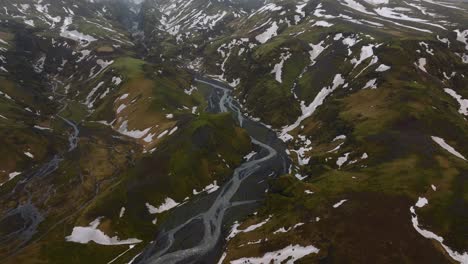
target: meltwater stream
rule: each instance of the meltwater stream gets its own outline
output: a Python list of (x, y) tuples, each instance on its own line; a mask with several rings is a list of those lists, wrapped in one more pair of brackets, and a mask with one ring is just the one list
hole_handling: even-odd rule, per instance
[[(205, 206), (195, 206), (189, 202), (179, 207), (179, 211), (192, 211), (188, 214), (173, 213), (162, 227), (162, 232), (158, 234), (155, 241), (147, 247), (143, 253), (137, 258), (136, 263), (166, 264), (173, 263), (213, 263), (219, 255), (219, 246), (222, 241), (222, 228), (226, 221), (227, 213), (233, 214), (236, 220), (236, 213), (232, 212), (241, 207), (254, 204), (264, 196), (266, 185), (265, 178), (286, 173), (289, 163), (284, 146), (275, 133), (263, 125), (244, 117), (237, 103), (231, 95), (231, 90), (222, 84), (212, 80), (201, 78), (195, 81), (211, 86), (212, 92), (209, 103), (210, 110), (216, 112), (230, 112), (236, 117), (238, 124), (248, 132), (252, 141), (259, 149), (259, 154), (255, 155), (254, 159), (243, 163), (235, 169), (232, 177), (216, 192), (204, 201)], [(239, 199), (235, 196), (250, 197), (250, 199)], [(257, 188), (263, 183), (264, 189)], [(241, 213), (237, 213), (238, 218)]]
[(64, 123), (72, 129), (68, 136), (69, 144), (68, 150), (63, 153), (56, 154), (47, 162), (41, 165), (24, 176), (16, 185), (12, 191), (0, 198), (5, 199), (18, 193), (25, 193), (27, 197), (26, 201), (11, 209), (3, 213), (0, 217), (0, 224), (4, 224), (14, 219), (17, 228), (12, 228), (9, 232), (5, 232), (0, 235), (0, 246), (8, 245), (8, 251), (12, 254), (29, 242), (36, 233), (39, 225), (44, 219), (43, 215), (33, 202), (29, 189), (34, 187), (34, 181), (45, 177), (51, 174), (59, 168), (59, 165), (65, 154), (72, 151), (77, 147), (79, 132), (78, 126), (73, 122), (57, 114), (56, 116), (61, 119)]

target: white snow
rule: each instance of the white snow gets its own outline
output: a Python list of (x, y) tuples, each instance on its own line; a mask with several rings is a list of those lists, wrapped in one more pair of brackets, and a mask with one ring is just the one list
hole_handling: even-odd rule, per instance
[(309, 45), (312, 49), (313, 50), (309, 51), (310, 59), (310, 64), (311, 66), (315, 64), (316, 62), (317, 57), (329, 46), (323, 46), (324, 42), (323, 40), (317, 44), (309, 44)]
[(292, 150), (297, 153), (298, 164), (299, 166), (303, 166), (308, 164), (310, 160), (310, 157), (306, 157), (306, 152), (308, 152), (312, 150), (312, 147), (301, 147), (297, 150)]
[(171, 135), (178, 130), (178, 127), (176, 126), (170, 130), (169, 135)]
[(457, 92), (449, 88), (445, 88), (444, 91), (452, 97), (460, 104), (459, 113), (464, 114), (462, 115), (468, 116), (468, 99), (464, 99), (460, 96), (462, 95), (457, 94)]
[[(400, 8), (398, 8), (380, 7), (380, 8), (373, 9), (378, 15), (387, 18), (397, 20), (414, 22), (428, 25), (444, 29), (446, 29), (446, 28), (440, 25), (432, 23), (427, 22), (427, 20), (412, 17), (406, 16), (408, 15), (401, 13), (397, 12), (395, 12), (400, 10), (403, 11), (407, 11)], [(392, 21), (388, 21), (394, 23), (394, 24), (402, 26), (403, 25)]]
[(341, 3), (341, 4), (355, 10), (366, 14), (372, 15), (374, 14), (366, 10), (366, 8), (361, 4), (353, 0), (344, 0), (339, 2)]
[(464, 160), (466, 160), (466, 158), (452, 147), (453, 146), (448, 145), (443, 138), (438, 137), (434, 136), (430, 137), (440, 146), (446, 150), (453, 155)]
[(333, 24), (326, 21), (321, 20), (316, 22), (311, 26), (327, 27), (329, 27), (333, 26)]
[(426, 58), (419, 58), (417, 64), (415, 63), (416, 66), (421, 70), (427, 73), (427, 71), (425, 67), (427, 63), (427, 62)]
[(88, 244), (91, 240), (98, 244), (103, 245), (115, 245), (134, 244), (142, 242), (141, 240), (134, 238), (124, 240), (120, 240), (117, 236), (110, 237), (97, 228), (100, 224), (101, 217), (100, 217), (90, 223), (88, 227), (82, 227), (78, 226), (73, 228), (72, 234), (66, 237), (66, 241), (79, 243), (84, 244)]
[(288, 51), (286, 52), (281, 54), (280, 61), (279, 63), (275, 64), (275, 65), (271, 73), (275, 74), (275, 80), (280, 83), (282, 83), (282, 71), (284, 64), (284, 62), (290, 58), (292, 54)]
[(361, 49), (360, 58), (358, 59), (353, 58), (351, 61), (352, 64), (354, 64), (354, 68), (358, 66), (360, 64), (365, 60), (373, 56), (374, 55), (373, 50), (374, 45), (373, 44), (369, 44), (369, 45), (362, 46)]
[(290, 245), (282, 249), (272, 252), (265, 253), (263, 256), (259, 257), (241, 258), (242, 259), (233, 260), (229, 263), (234, 264), (243, 264), (247, 263), (252, 264), (278, 263), (286, 263), (291, 264), (307, 255), (314, 253), (318, 253), (320, 250), (313, 246)]
[(453, 9), (463, 10), (463, 9), (456, 6), (450, 5), (440, 1), (426, 0), (422, 0), (422, 1), (436, 5), (437, 5), (448, 8)]
[(257, 224), (254, 224), (244, 229), (239, 229), (237, 228), (241, 225), (239, 223), (235, 222), (232, 227), (229, 236), (225, 239), (229, 240), (235, 237), (237, 234), (242, 233), (247, 233), (255, 230), (261, 227), (267, 223), (271, 218), (271, 216), (269, 217), (263, 221)]
[(287, 228), (283, 227), (280, 228), (273, 232), (273, 234), (284, 233), (288, 232), (294, 229), (303, 225), (305, 224), (303, 223), (298, 223), (296, 224), (292, 227)]
[(350, 152), (346, 153), (345, 152), (344, 156), (338, 158), (336, 162), (336, 163), (340, 169), (342, 165), (347, 162)]
[(437, 188), (436, 186), (432, 184), (431, 187), (434, 192), (435, 190), (436, 192)]
[(258, 35), (255, 37), (257, 41), (263, 44), (267, 42), (268, 40), (277, 35), (278, 26), (276, 22), (273, 22), (271, 26), (264, 32), (262, 34)]
[(33, 20), (26, 20), (25, 18), (24, 23), (32, 27), (35, 27), (35, 24)]
[(164, 131), (157, 136), (158, 140), (159, 139), (163, 137), (169, 133), (169, 130), (166, 130)]
[(33, 64), (33, 68), (36, 73), (40, 73), (43, 72), (45, 62), (46, 58), (46, 55), (43, 55)]
[(118, 114), (122, 111), (128, 106), (124, 104), (122, 104), (117, 108), (116, 113)]
[(126, 94), (124, 94), (117, 99), (116, 102), (118, 100), (122, 100), (127, 98), (129, 95), (127, 92)]
[[(464, 264), (468, 263), (468, 252), (464, 252), (460, 253), (451, 249), (443, 243), (444, 239), (441, 237), (430, 231), (420, 228), (418, 219), (414, 206), (411, 206), (410, 209), (411, 215), (411, 219), (413, 226), (417, 232), (423, 236), (423, 237), (437, 241), (441, 245), (451, 258), (458, 262), (462, 264)], [(417, 206), (423, 204), (425, 204), (421, 206), (425, 206), (427, 203), (427, 198), (424, 202), (420, 202), (421, 198), (420, 197), (416, 205)]]
[(89, 45), (92, 42), (98, 40), (93, 37), (79, 32), (76, 30), (69, 31), (67, 27), (73, 23), (73, 17), (66, 17), (61, 28), (61, 31), (60, 36), (77, 41), (80, 45), (85, 46)]
[(28, 152), (24, 152), (24, 154), (30, 158), (34, 158), (34, 155), (32, 153)]
[(6, 182), (0, 183), (0, 186), (4, 185), (5, 183), (13, 179), (17, 176), (21, 174), (21, 172), (11, 172), (11, 174), (10, 172), (8, 176), (10, 177), (5, 181)]
[(376, 83), (377, 79), (375, 78), (370, 80), (365, 84), (366, 85), (362, 88), (364, 89), (371, 88), (371, 89), (375, 89), (377, 88)]
[(363, 0), (366, 2), (370, 4), (375, 5), (388, 4), (389, 2), (389, 0)]
[(384, 64), (380, 64), (375, 71), (378, 72), (383, 72), (388, 70), (392, 68), (391, 67)]
[(90, 92), (87, 97), (85, 103), (86, 104), (88, 108), (92, 108), (94, 105), (94, 101), (92, 101), (92, 98), (99, 88), (103, 85), (104, 85), (104, 81), (98, 83)]
[(193, 194), (196, 195), (201, 194), (199, 193), (205, 192), (209, 194), (214, 192), (218, 190), (220, 187), (221, 186), (217, 185), (217, 181), (215, 180), (214, 182), (208, 185), (200, 191), (198, 191), (195, 189), (193, 189)]
[(468, 29), (463, 31), (462, 31), (458, 29), (453, 31), (456, 32), (457, 36), (456, 40), (465, 44), (465, 49), (468, 50)]
[(113, 83), (118, 86), (119, 85), (122, 83), (122, 79), (119, 77), (112, 77), (112, 81), (111, 79), (112, 83)]
[(124, 207), (122, 207), (119, 213), (119, 218), (122, 218), (124, 215), (126, 208)]
[(360, 41), (358, 37), (350, 36), (348, 36), (342, 40), (343, 45), (346, 45), (348, 48), (348, 55), (349, 57), (352, 53), (351, 49), (350, 48), (354, 46), (354, 45)]
[(188, 95), (191, 95), (196, 89), (197, 91), (197, 87), (192, 85), (191, 85), (190, 89), (184, 89), (184, 93)]
[(428, 204), (428, 200), (427, 199), (423, 197), (419, 197), (417, 203), (416, 202), (415, 206), (421, 208)]
[(100, 66), (100, 68), (95, 74), (94, 71), (95, 67), (92, 68), (89, 77), (92, 79), (99, 75), (102, 72), (110, 65), (114, 63), (114, 61), (113, 60), (107, 61), (101, 60), (103, 59), (97, 59), (96, 62), (96, 64)]
[(223, 263), (225, 258), (227, 257), (227, 253), (225, 252), (224, 252), (217, 263), (218, 264), (222, 264)]
[(155, 133), (148, 133), (146, 137), (143, 139), (146, 143), (150, 143), (153, 142), (153, 139), (155, 135)]
[(122, 134), (136, 139), (139, 139), (146, 135), (149, 132), (151, 128), (148, 128), (144, 130), (128, 130), (128, 121), (123, 121), (117, 131)]
[(322, 88), (322, 89), (308, 106), (306, 106), (304, 101), (301, 101), (301, 107), (302, 115), (297, 119), (295, 123), (289, 126), (284, 127), (281, 133), (280, 138), (284, 141), (289, 141), (292, 137), (288, 133), (296, 128), (300, 125), (302, 121), (311, 116), (319, 106), (323, 104), (324, 100), (338, 87), (344, 84), (345, 80), (343, 78), (341, 74), (336, 74), (333, 80), (333, 84), (331, 86)]
[(341, 206), (341, 205), (347, 201), (347, 199), (344, 199), (342, 200), (337, 203), (333, 205), (333, 208), (337, 208)]
[(35, 125), (34, 128), (41, 130), (53, 130), (51, 128), (39, 126), (40, 125)]
[(219, 189), (219, 186), (217, 182), (215, 180), (214, 182), (209, 184), (202, 190), (198, 192), (197, 190), (193, 189), (193, 194), (195, 195), (199, 194), (203, 192), (205, 192), (209, 194), (215, 192)]
[(21, 174), (21, 172), (13, 172), (8, 174), (9, 178), (8, 180), (12, 180), (13, 179), (17, 176)]
[(164, 212), (169, 210), (179, 205), (179, 203), (168, 197), (167, 197), (163, 203), (158, 207), (155, 207), (148, 203), (145, 204), (150, 214), (156, 214)]

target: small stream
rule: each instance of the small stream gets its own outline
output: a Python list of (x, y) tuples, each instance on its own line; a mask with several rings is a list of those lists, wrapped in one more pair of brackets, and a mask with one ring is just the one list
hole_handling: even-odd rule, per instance
[(26, 201), (21, 203), (16, 207), (8, 211), (4, 212), (0, 219), (0, 226), (7, 226), (9, 230), (3, 230), (0, 234), (0, 245), (8, 245), (8, 251), (13, 253), (29, 242), (37, 231), (39, 224), (44, 220), (44, 216), (34, 204), (32, 200), (30, 189), (35, 188), (34, 184), (34, 180), (46, 177), (57, 170), (66, 153), (73, 151), (77, 147), (79, 132), (78, 126), (73, 122), (57, 114), (56, 116), (65, 122), (65, 124), (71, 128), (68, 138), (69, 144), (68, 150), (63, 153), (56, 154), (47, 162), (30, 172), (18, 182), (11, 192), (0, 198), (7, 199), (18, 193), (25, 193), (27, 197)]
[(231, 112), (236, 119), (239, 126), (244, 128), (249, 134), (258, 154), (235, 169), (231, 178), (217, 191), (201, 199), (192, 201), (176, 208), (162, 225), (160, 233), (156, 235), (156, 240), (146, 248), (136, 261), (136, 263), (166, 264), (173, 263), (214, 263), (219, 259), (224, 241), (223, 226), (227, 226), (253, 212), (259, 206), (265, 195), (265, 191), (268, 187), (266, 179), (286, 173), (289, 166), (289, 160), (285, 152), (285, 147), (282, 141), (277, 138), (276, 133), (261, 124), (244, 117), (238, 104), (231, 95), (231, 89), (220, 82), (204, 78), (200, 78), (195, 81), (212, 86), (212, 91), (209, 101), (209, 112)]

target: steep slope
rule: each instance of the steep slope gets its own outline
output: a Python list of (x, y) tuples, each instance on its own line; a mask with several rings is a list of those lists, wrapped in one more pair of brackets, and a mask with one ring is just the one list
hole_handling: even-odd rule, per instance
[[(295, 164), (290, 171), (291, 177), (274, 181), (265, 207), (238, 229), (269, 219), (267, 224), (251, 232), (242, 232), (228, 243), (226, 260), (255, 261), (247, 257), (263, 257), (268, 260), (268, 252), (288, 254), (288, 245), (315, 246), (320, 252), (302, 260), (307, 263), (323, 260), (340, 263), (352, 259), (356, 262), (399, 262), (402, 258), (412, 262), (462, 262), (467, 253), (466, 229), (462, 223), (467, 216), (466, 182), (468, 146), (466, 141), (467, 53), (466, 41), (467, 7), (465, 2), (405, 1), (270, 1), (256, 7), (204, 35), (213, 36), (207, 40), (194, 37), (182, 42), (191, 44), (181, 52), (182, 63), (233, 85), (245, 113), (275, 128), (282, 139), (289, 144), (289, 153)], [(176, 41), (177, 36), (153, 35), (145, 27), (146, 40)], [(197, 5), (190, 1), (191, 6), (176, 8), (174, 12), (182, 13)], [(414, 206), (421, 197), (429, 200), (429, 205)], [(273, 231), (298, 225), (286, 233)], [(332, 206), (342, 200), (346, 201), (336, 209)], [(390, 241), (388, 245), (378, 246), (381, 241)], [(366, 243), (352, 243), (361, 239)], [(371, 251), (377, 254), (359, 253)]]
[[(287, 154), (292, 162), (288, 175), (271, 177), (276, 164), (256, 172), (236, 198), (256, 197), (253, 205), (243, 206), (241, 214), (230, 213), (222, 228), (222, 241), (209, 241), (217, 246), (201, 258), (222, 263), (263, 263), (286, 261), (298, 263), (400, 263), (465, 263), (467, 257), (468, 179), (467, 105), (468, 91), (468, 4), (462, 1), (454, 1), (286, 0), (157, 0), (137, 1), (4, 0), (0, 12), (0, 135), (0, 195), (0, 258), (6, 263), (126, 263), (132, 260), (142, 264), (158, 255), (160, 236), (181, 216), (196, 217), (223, 188), (239, 165), (263, 155), (258, 146), (253, 146), (238, 115), (271, 128), (287, 147)], [(217, 95), (212, 86), (195, 81), (194, 72), (231, 85), (233, 96), (228, 103), (237, 115), (215, 114), (210, 110)], [(203, 231), (198, 229), (174, 240), (172, 250), (184, 249)]]
[[(193, 189), (210, 191), (210, 188), (225, 181), (241, 158), (250, 151), (250, 141), (243, 131), (235, 127), (231, 116), (204, 113), (206, 103), (204, 92), (193, 89), (191, 75), (183, 69), (177, 69), (172, 63), (155, 63), (143, 61), (136, 56), (137, 49), (128, 27), (135, 22), (124, 19), (136, 6), (117, 7), (113, 2), (63, 1), (59, 3), (52, 1), (6, 1), (0, 15), (1, 59), (0, 86), (2, 111), (1, 115), (2, 153), (0, 160), (2, 171), (0, 234), (1, 238), (0, 256), (4, 263), (80, 263), (84, 261), (107, 262), (119, 255), (128, 242), (139, 245), (133, 250), (141, 250), (151, 239), (158, 226), (152, 208), (170, 198), (181, 202), (187, 197), (195, 196)], [(89, 244), (73, 237), (75, 230), (86, 227), (90, 222), (97, 223), (95, 230), (104, 240), (97, 239)]]

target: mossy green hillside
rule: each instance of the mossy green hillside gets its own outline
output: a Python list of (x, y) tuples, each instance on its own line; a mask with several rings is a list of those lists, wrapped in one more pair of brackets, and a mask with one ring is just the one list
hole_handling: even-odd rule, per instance
[[(59, 263), (65, 259), (71, 263), (81, 263), (83, 259), (108, 261), (129, 247), (121, 246), (102, 246), (92, 243), (84, 245), (64, 241), (64, 236), (68, 236), (74, 226), (85, 226), (98, 217), (103, 217), (99, 228), (110, 236), (117, 235), (122, 239), (135, 237), (144, 241), (127, 255), (122, 257), (122, 261), (128, 261), (150, 241), (160, 223), (164, 221), (165, 213), (151, 216), (144, 204), (149, 203), (157, 207), (167, 196), (181, 203), (187, 196), (194, 200), (193, 189), (200, 191), (207, 185), (217, 181), (218, 185), (230, 177), (234, 168), (242, 161), (242, 157), (251, 150), (250, 139), (244, 130), (237, 127), (229, 114), (204, 114), (195, 117), (186, 115), (179, 123), (179, 131), (162, 141), (155, 152), (146, 154), (139, 158), (133, 156), (127, 147), (123, 148), (112, 141), (106, 143), (97, 137), (109, 129), (98, 124), (89, 123), (83, 131), (83, 138), (80, 142), (80, 174), (72, 173), (77, 165), (65, 164), (63, 180), (55, 180), (56, 184), (70, 184), (81, 180), (80, 187), (71, 192), (75, 198), (71, 200), (80, 208), (68, 219), (50, 232), (45, 239), (40, 240), (36, 246), (28, 248), (28, 252), (50, 263)], [(107, 153), (111, 154), (105, 146), (112, 143), (114, 154), (118, 153), (118, 160), (109, 157)], [(48, 219), (43, 228), (62, 217), (57, 215)], [(124, 216), (120, 219), (119, 214), (122, 207), (126, 208)], [(99, 190), (91, 200), (88, 196), (95, 192), (97, 187)], [(158, 221), (156, 225), (151, 222), (157, 217)], [(128, 169), (119, 166), (127, 163)], [(59, 195), (52, 200), (59, 201)]]

